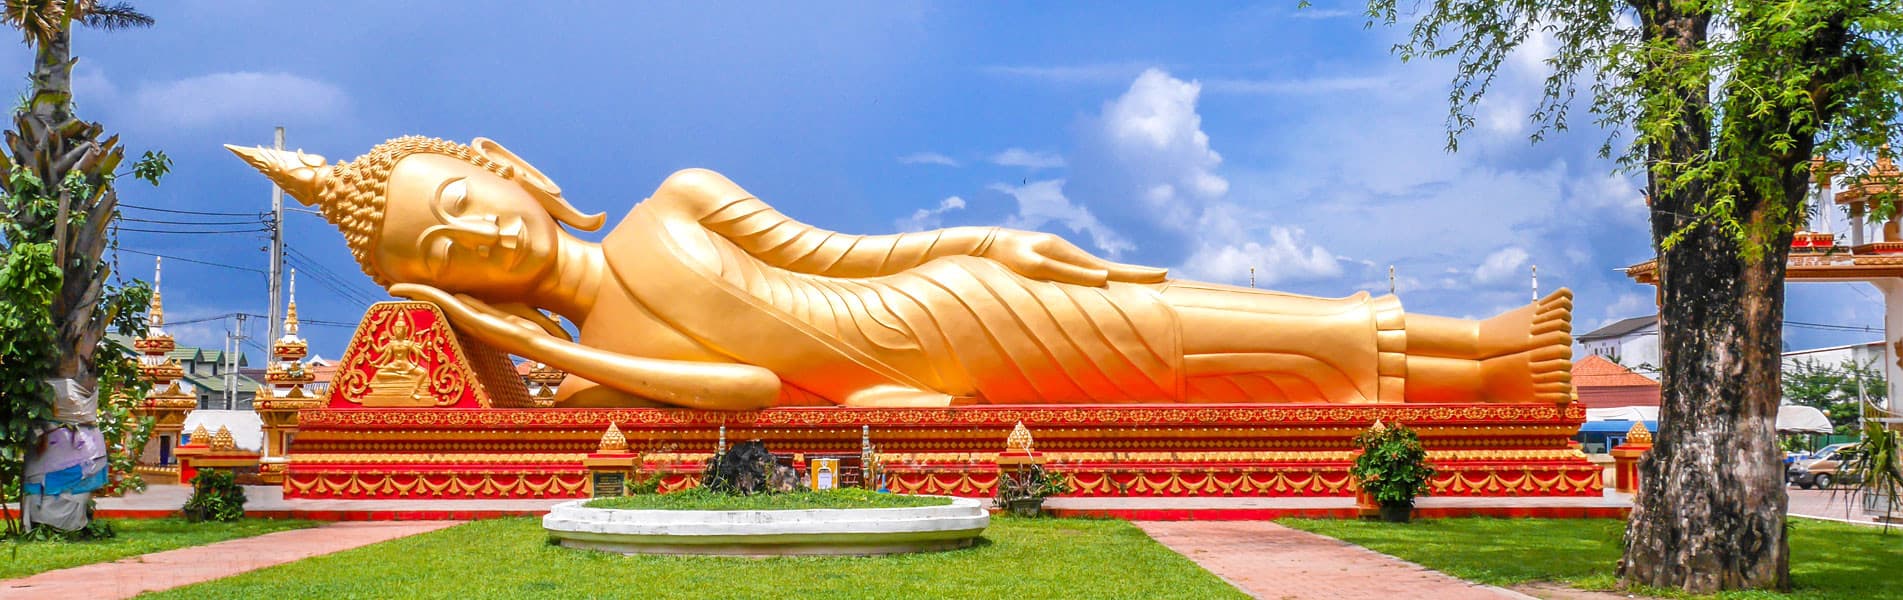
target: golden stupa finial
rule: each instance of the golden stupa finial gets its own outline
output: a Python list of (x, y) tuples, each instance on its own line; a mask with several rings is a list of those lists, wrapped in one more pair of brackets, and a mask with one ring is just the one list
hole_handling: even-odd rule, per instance
[(161, 295), (162, 263), (162, 257), (155, 257), (154, 277), (149, 311), (148, 328), (153, 329), (162, 329), (164, 321)]
[(600, 438), (598, 449), (598, 453), (607, 454), (626, 453), (629, 447), (628, 441), (615, 423), (611, 422), (607, 430)]
[(188, 445), (207, 445), (210, 441), (211, 434), (207, 429), (203, 423), (200, 423), (191, 433), (189, 438)]
[(1031, 451), (1034, 441), (1031, 432), (1020, 420), (1007, 438), (1007, 452), (1020, 452), (1027, 453)]
[(289, 298), (286, 315), (283, 324), (284, 336), (289, 337), (295, 337), (298, 333), (297, 305), (295, 299), (295, 283), (296, 269), (289, 269), (289, 281), (288, 294)]
[(1635, 421), (1633, 425), (1627, 433), (1626, 442), (1633, 444), (1650, 444), (1654, 442), (1652, 434), (1643, 421)]

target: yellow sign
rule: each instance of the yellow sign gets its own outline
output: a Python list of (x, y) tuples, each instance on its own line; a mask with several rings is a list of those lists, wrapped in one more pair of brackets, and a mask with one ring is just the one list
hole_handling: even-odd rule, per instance
[(820, 490), (833, 489), (837, 487), (837, 476), (839, 460), (830, 458), (813, 459), (811, 464), (812, 486), (814, 490)]

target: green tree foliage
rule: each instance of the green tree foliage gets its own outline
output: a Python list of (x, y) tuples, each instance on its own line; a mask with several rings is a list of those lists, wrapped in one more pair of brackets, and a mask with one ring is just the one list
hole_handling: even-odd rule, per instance
[(1793, 404), (1816, 408), (1824, 412), (1831, 421), (1837, 435), (1856, 435), (1864, 401), (1884, 398), (1888, 391), (1883, 371), (1870, 364), (1860, 364), (1853, 360), (1846, 360), (1837, 365), (1825, 365), (1805, 358), (1787, 366), (1782, 375), (1784, 398)]

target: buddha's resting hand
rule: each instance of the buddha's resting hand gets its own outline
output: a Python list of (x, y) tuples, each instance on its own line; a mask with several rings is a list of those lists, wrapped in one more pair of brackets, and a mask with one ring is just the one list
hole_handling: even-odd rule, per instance
[(1165, 269), (1111, 262), (1090, 254), (1058, 236), (1048, 233), (1005, 229), (997, 231), (995, 238), (980, 252), (980, 256), (1002, 263), (1019, 274), (1033, 279), (1100, 287), (1111, 281), (1131, 283), (1155, 283), (1164, 281), (1168, 273)]

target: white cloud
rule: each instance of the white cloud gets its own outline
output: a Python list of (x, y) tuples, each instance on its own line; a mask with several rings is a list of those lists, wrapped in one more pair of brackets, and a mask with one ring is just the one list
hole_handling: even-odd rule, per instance
[(1338, 259), (1319, 246), (1309, 244), (1302, 228), (1277, 226), (1269, 229), (1268, 244), (1252, 241), (1223, 244), (1201, 244), (1185, 263), (1178, 275), (1190, 278), (1217, 281), (1242, 281), (1249, 277), (1249, 269), (1253, 268), (1256, 285), (1267, 286), (1289, 281), (1333, 278), (1343, 274)]
[(1166, 224), (1184, 228), (1198, 216), (1196, 204), (1217, 200), (1227, 193), (1230, 183), (1215, 171), (1223, 159), (1210, 146), (1210, 139), (1201, 126), (1201, 117), (1196, 108), (1201, 87), (1197, 82), (1180, 80), (1156, 68), (1142, 72), (1122, 96), (1105, 103), (1099, 122), (1108, 153), (1137, 187), (1132, 191), (1163, 217)]
[(936, 208), (928, 209), (922, 208), (917, 210), (909, 217), (895, 221), (896, 225), (901, 232), (912, 232), (940, 228), (942, 215), (950, 211), (961, 210), (966, 207), (966, 203), (961, 197), (951, 196), (942, 200)]
[(340, 88), (325, 82), (285, 73), (227, 72), (197, 76), (168, 82), (143, 85), (133, 94), (128, 110), (134, 111), (146, 124), (157, 127), (195, 127), (222, 122), (268, 118), (306, 120), (338, 114), (348, 106), (348, 97)]
[(1383, 89), (1391, 83), (1387, 77), (1327, 77), (1306, 79), (1212, 79), (1205, 83), (1206, 89), (1213, 93), (1272, 95), (1331, 94), (1336, 93), (1371, 91)]
[(1073, 204), (1063, 193), (1064, 179), (1054, 179), (1027, 183), (1021, 186), (1011, 186), (1003, 183), (993, 184), (990, 189), (1010, 195), (1017, 201), (1018, 212), (1006, 220), (1005, 227), (1025, 229), (1037, 229), (1054, 222), (1066, 226), (1072, 233), (1088, 233), (1097, 249), (1113, 257), (1135, 248), (1134, 244), (1101, 223), (1087, 208)]
[(919, 152), (899, 157), (898, 161), (905, 164), (914, 164), (937, 165), (956, 167), (960, 166), (960, 162), (946, 155), (934, 152)]
[(1484, 284), (1494, 284), (1510, 280), (1514, 277), (1522, 274), (1521, 268), (1526, 265), (1529, 255), (1524, 249), (1517, 247), (1508, 247), (1489, 254), (1475, 270), (1474, 277), (1476, 282)]
[(1021, 148), (1013, 147), (992, 156), (989, 160), (995, 164), (1002, 166), (1020, 167), (1032, 170), (1038, 170), (1064, 167), (1067, 163), (1062, 156), (1051, 152), (1034, 152)]

